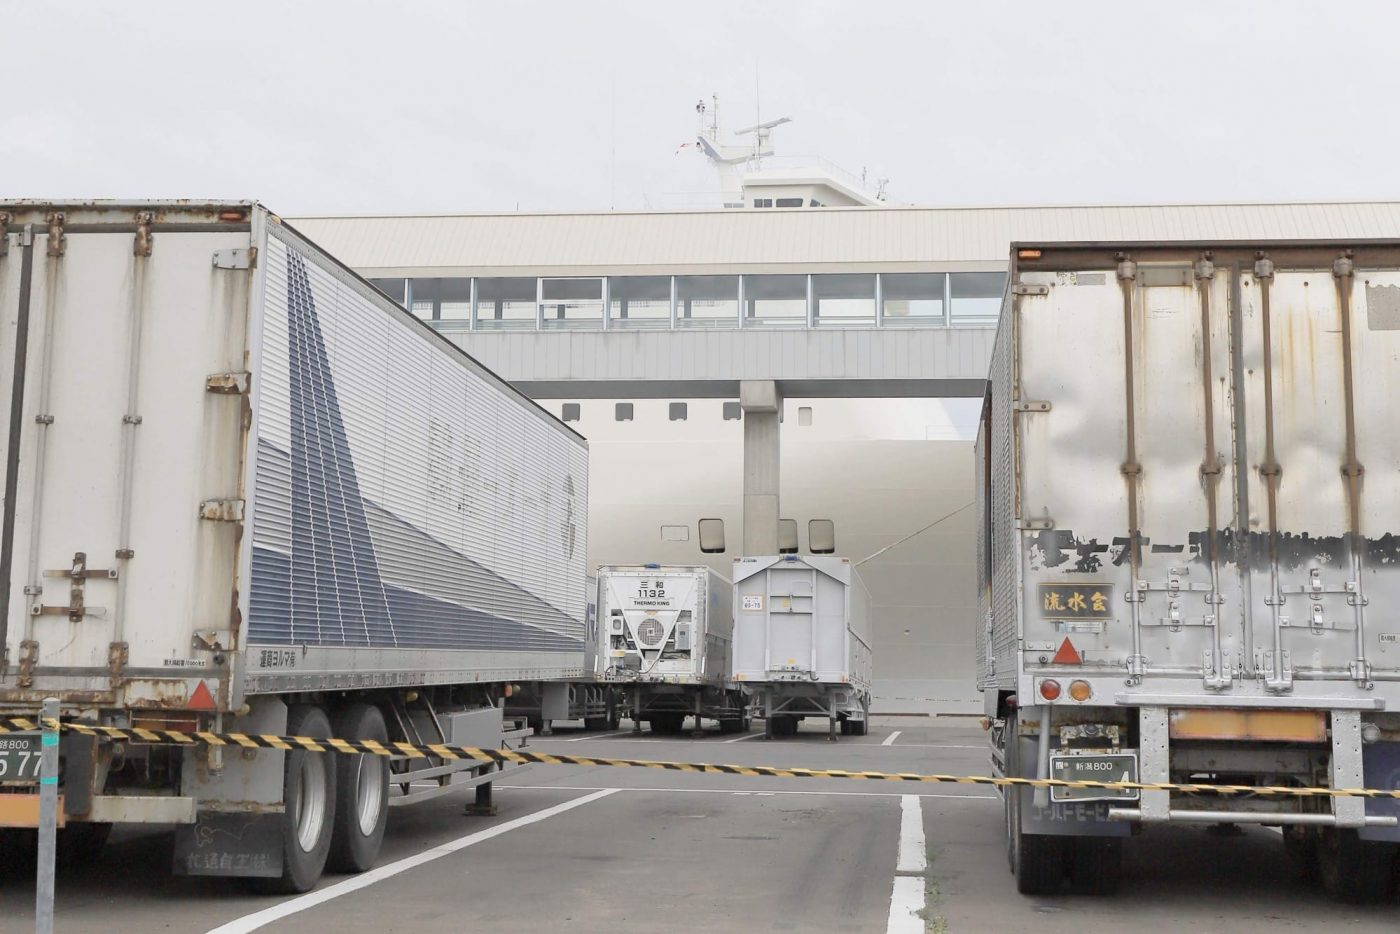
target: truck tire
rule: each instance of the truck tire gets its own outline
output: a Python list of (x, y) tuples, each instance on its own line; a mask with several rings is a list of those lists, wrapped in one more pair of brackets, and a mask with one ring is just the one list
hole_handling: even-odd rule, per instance
[(1285, 853), (1290, 868), (1297, 880), (1305, 882), (1316, 880), (1319, 868), (1319, 835), (1318, 828), (1299, 825), (1284, 826), (1282, 835)]
[[(289, 894), (306, 892), (313, 888), (323, 873), (330, 848), (335, 814), (336, 773), (331, 753), (314, 753), (302, 748), (284, 752), (284, 775), (283, 798), (285, 810), (281, 815), (283, 872), (279, 878), (251, 880), (257, 888), (268, 893)], [(328, 718), (318, 706), (299, 704), (289, 707), (287, 731), (289, 735), (328, 738), (332, 735)]]
[(868, 735), (868, 720), (863, 719), (859, 720), (847, 721), (850, 725), (850, 735), (859, 736), (863, 736)]
[(92, 866), (99, 862), (113, 827), (112, 823), (71, 823), (58, 831), (56, 842), (56, 860), (59, 865), (68, 868), (76, 868)]
[(1066, 839), (1065, 843), (1067, 851), (1071, 892), (1084, 895), (1111, 895), (1118, 889), (1122, 874), (1122, 838), (1102, 837), (1079, 837)]
[(615, 728), (610, 726), (609, 718), (606, 715), (598, 717), (584, 717), (584, 727), (585, 731), (594, 732), (600, 732)]
[(798, 718), (792, 715), (776, 715), (772, 717), (773, 725), (773, 734), (776, 736), (793, 736), (797, 734), (798, 730)]
[[(388, 758), (371, 755), (336, 755), (334, 759), (336, 779), (336, 796), (334, 826), (327, 865), (332, 871), (359, 873), (372, 868), (380, 852), (387, 822), (390, 768)], [(388, 736), (385, 720), (379, 708), (370, 704), (358, 703), (343, 710), (336, 718), (336, 736), (347, 739), (387, 742)]]
[(1397, 849), (1394, 844), (1361, 840), (1356, 829), (1323, 828), (1318, 840), (1318, 869), (1324, 891), (1334, 900), (1354, 904), (1386, 900), (1394, 897), (1395, 890)]
[[(1022, 826), (1022, 787), (1008, 786), (1005, 791), (1007, 798), (1009, 857), (1018, 892), (1024, 895), (1048, 895), (1060, 892), (1066, 874), (1064, 837), (1024, 833)], [(1013, 713), (1010, 717), (1005, 735), (1007, 745), (1005, 758), (1008, 775), (1019, 776), (1017, 721), (1017, 715)]]

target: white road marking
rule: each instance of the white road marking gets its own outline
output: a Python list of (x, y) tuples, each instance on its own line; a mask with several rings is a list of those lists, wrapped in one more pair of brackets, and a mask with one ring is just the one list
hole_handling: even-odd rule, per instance
[(329, 885), (227, 923), (211, 930), (208, 934), (246, 934), (274, 922), (371, 885), (516, 829), (536, 823), (615, 793), (623, 789), (603, 789), (460, 838), (414, 855), (365, 872), (341, 882)]
[(755, 732), (753, 733), (749, 733), (735, 738), (723, 740), (722, 743), (734, 743), (758, 737), (765, 735), (762, 733)]
[(926, 903), (924, 874), (928, 868), (921, 805), (918, 795), (902, 795), (901, 800), (901, 822), (897, 866), (893, 884), (886, 930), (888, 934), (923, 934), (926, 924), (920, 914)]
[(1000, 797), (996, 795), (933, 793), (910, 794), (898, 792), (860, 792), (805, 790), (780, 790), (761, 792), (731, 789), (699, 788), (635, 787), (576, 786), (551, 785), (543, 786), (509, 784), (497, 782), (496, 789), (556, 791), (595, 791), (602, 790), (675, 793), (682, 794), (724, 794), (740, 796), (791, 795), (877, 797), (904, 797), (973, 800), (1000, 802)]
[(895, 741), (902, 733), (902, 731), (895, 730), (880, 744), (883, 746), (889, 746), (893, 745)]
[(629, 729), (596, 734), (586, 734), (576, 737), (568, 738), (563, 741), (570, 742), (577, 742), (590, 739), (601, 739), (612, 736), (618, 736), (630, 734), (632, 731)]
[(926, 928), (924, 920), (917, 915), (925, 906), (925, 884), (923, 878), (918, 876), (895, 876), (893, 884), (890, 909), (886, 929), (887, 934), (924, 934)]
[(918, 795), (902, 795), (901, 800), (901, 823), (897, 872), (923, 873), (927, 867), (927, 861), (921, 805)]

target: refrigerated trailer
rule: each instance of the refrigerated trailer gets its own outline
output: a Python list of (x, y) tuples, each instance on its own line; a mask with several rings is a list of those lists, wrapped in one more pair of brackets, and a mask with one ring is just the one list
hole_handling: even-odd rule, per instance
[(715, 719), (723, 732), (743, 732), (749, 725), (745, 695), (731, 678), (731, 646), (733, 635), (732, 586), (709, 567), (648, 565), (608, 566), (598, 569), (599, 626), (586, 649), (586, 661), (596, 669), (598, 679), (616, 690), (619, 712), (631, 718), (637, 731), (646, 721), (654, 732), (679, 733), (687, 716), (694, 717), (697, 733), (704, 719)]
[[(583, 439), (256, 203), (0, 203), (0, 408), (7, 416), (0, 572), (0, 715), (33, 714), (46, 696), (60, 698), (64, 716), (99, 724), (492, 745), (523, 736), (501, 717), (506, 684), (578, 678), (582, 669), (587, 537), (588, 456)], [(64, 735), (61, 794), (69, 834), (122, 822), (178, 824), (174, 867), (181, 873), (259, 877), (278, 890), (305, 890), (324, 869), (363, 870), (375, 861), (389, 807), (475, 786), (484, 808), (495, 773), (489, 763), (323, 756), (301, 751), (122, 744)]]
[(868, 591), (847, 558), (818, 555), (785, 555), (734, 559), (734, 678), (754, 697), (754, 709), (765, 717), (765, 737), (793, 735), (806, 717), (827, 719), (829, 737), (834, 739), (839, 725), (842, 734), (867, 735), (872, 669), (870, 641), (871, 603)]
[[(1015, 245), (978, 440), (979, 561), (984, 628), (979, 634), (980, 674), (997, 773), (1023, 777), (1395, 789), (1400, 785), (1400, 434), (1393, 407), (1400, 390), (1400, 242), (1025, 244)], [(1395, 800), (1059, 788), (1005, 793), (1009, 861), (1021, 892), (1106, 891), (1117, 883), (1123, 836), (1163, 823), (1262, 824), (1281, 827), (1285, 852), (1335, 896), (1350, 899), (1394, 893), (1400, 810)]]

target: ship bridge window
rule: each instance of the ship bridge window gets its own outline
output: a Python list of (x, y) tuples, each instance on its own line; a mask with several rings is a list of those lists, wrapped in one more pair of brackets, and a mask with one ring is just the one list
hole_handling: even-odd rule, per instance
[(798, 208), (803, 207), (804, 199), (799, 197), (795, 198), (777, 198), (775, 203), (777, 208)]
[(715, 518), (699, 519), (698, 528), (700, 549), (703, 553), (712, 554), (719, 554), (725, 551), (724, 523), (722, 519)]
[(836, 547), (834, 525), (834, 521), (829, 519), (811, 519), (808, 525), (808, 537), (809, 551), (813, 554), (834, 554)]
[(773, 207), (773, 198), (755, 198), (753, 201), (753, 208), (769, 208)]

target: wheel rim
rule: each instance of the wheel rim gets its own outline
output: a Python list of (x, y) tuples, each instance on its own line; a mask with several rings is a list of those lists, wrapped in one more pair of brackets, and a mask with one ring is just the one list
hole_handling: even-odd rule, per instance
[(376, 829), (379, 821), (384, 790), (382, 780), (382, 765), (378, 758), (361, 755), (357, 765), (356, 783), (357, 817), (360, 833), (369, 837)]
[(305, 753), (302, 758), (299, 779), (295, 813), (298, 844), (304, 852), (311, 852), (319, 841), (326, 819), (326, 804), (327, 768), (324, 755)]

